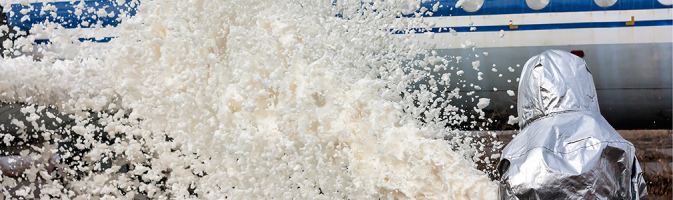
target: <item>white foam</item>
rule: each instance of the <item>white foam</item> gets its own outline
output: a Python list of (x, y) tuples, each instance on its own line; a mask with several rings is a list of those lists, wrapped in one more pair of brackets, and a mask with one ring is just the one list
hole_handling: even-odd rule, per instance
[(510, 115), (508, 119), (507, 125), (508, 124), (513, 125), (517, 123), (518, 123), (518, 117)]
[[(397, 21), (397, 13), (409, 13), (418, 9), (420, 2), (413, 1), (402, 5), (394, 1), (378, 2), (369, 9), (360, 9), (360, 1), (317, 2), (309, 1), (262, 1), (224, 2), (207, 0), (177, 1), (143, 1), (135, 17), (124, 20), (120, 27), (120, 37), (111, 41), (103, 54), (94, 54), (85, 47), (79, 46), (76, 54), (64, 61), (57, 61), (46, 52), (42, 62), (26, 57), (3, 59), (0, 63), (0, 100), (56, 106), (66, 112), (103, 111), (102, 120), (106, 132), (123, 134), (110, 146), (93, 140), (94, 127), (86, 125), (87, 118), (79, 117), (73, 130), (88, 139), (84, 143), (93, 147), (84, 159), (94, 163), (113, 151), (118, 159), (111, 169), (96, 173), (87, 168), (78, 168), (92, 173), (71, 182), (61, 189), (50, 190), (53, 195), (71, 198), (96, 196), (131, 197), (136, 189), (151, 197), (187, 198), (191, 187), (200, 199), (237, 198), (264, 199), (268, 198), (307, 199), (330, 198), (369, 199), (376, 198), (495, 199), (496, 185), (492, 182), (448, 142), (440, 139), (449, 132), (439, 114), (441, 105), (431, 104), (436, 84), (410, 92), (405, 89), (429, 73), (420, 69), (440, 58), (429, 56), (413, 35), (393, 35), (388, 29), (416, 25), (421, 20)], [(132, 164), (128, 173), (113, 173), (125, 163)], [(55, 27), (50, 32), (55, 41), (61, 28)], [(479, 109), (488, 106), (488, 99), (480, 98)], [(427, 55), (422, 61), (406, 62), (419, 55)], [(422, 112), (428, 123), (417, 121)], [(135, 181), (136, 174), (150, 183)], [(163, 190), (159, 188), (161, 178), (166, 178)], [(449, 76), (442, 76), (443, 82), (448, 82)], [(417, 107), (412, 103), (417, 100), (422, 104)], [(51, 184), (44, 188), (59, 188)], [(475, 45), (468, 41), (469, 49)]]
[[(490, 104), (490, 99), (488, 98), (480, 98), (478, 103), (477, 106), (480, 109), (482, 109), (486, 107)], [(496, 89), (494, 88), (494, 90), (498, 90)]]

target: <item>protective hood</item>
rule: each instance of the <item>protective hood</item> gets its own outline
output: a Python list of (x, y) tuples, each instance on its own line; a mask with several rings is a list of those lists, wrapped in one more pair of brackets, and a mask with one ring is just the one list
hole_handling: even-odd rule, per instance
[(503, 149), (501, 159), (497, 169), (500, 175), (499, 194), (501, 199), (647, 199), (647, 191), (640, 166), (635, 156), (635, 148), (630, 142), (623, 139), (600, 114), (592, 76), (583, 59), (564, 51), (550, 50), (531, 58), (525, 65), (519, 83), (518, 109), (521, 129), (520, 133)]
[(592, 76), (584, 60), (568, 52), (559, 50), (548, 50), (529, 59), (524, 66), (519, 83), (518, 90), (517, 108), (519, 117), (519, 124), (522, 129), (533, 121), (547, 115), (569, 111), (578, 111), (583, 110), (600, 112), (597, 100), (595, 88)]

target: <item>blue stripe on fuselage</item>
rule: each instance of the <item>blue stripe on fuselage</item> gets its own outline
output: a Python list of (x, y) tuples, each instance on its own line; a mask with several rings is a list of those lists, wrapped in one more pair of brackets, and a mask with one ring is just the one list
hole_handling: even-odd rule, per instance
[[(518, 28), (514, 29), (510, 29), (509, 25), (485, 26), (475, 26), (476, 30), (470, 31), (470, 27), (436, 27), (429, 30), (422, 28), (408, 29), (408, 31), (415, 31), (415, 33), (423, 33), (427, 32), (442, 33), (448, 33), (450, 28), (455, 30), (456, 32), (490, 32), (503, 30), (508, 31), (542, 30), (567, 29), (594, 28), (607, 28), (630, 27), (653, 26), (669, 26), (673, 25), (673, 20), (649, 20), (647, 21), (637, 21), (632, 25), (626, 25), (626, 22), (595, 22), (573, 23), (544, 24), (532, 24), (518, 25)], [(405, 31), (398, 31), (394, 34), (401, 34)]]
[[(511, 14), (538, 13), (563, 12), (579, 12), (600, 11), (623, 10), (659, 9), (673, 8), (673, 5), (664, 5), (655, 0), (619, 0), (612, 6), (605, 8), (599, 6), (592, 0), (550, 0), (548, 5), (542, 9), (538, 10), (534, 10), (528, 7), (525, 0), (485, 0), (481, 8), (474, 12), (469, 12), (465, 11), (461, 8), (455, 8), (455, 5), (458, 0), (431, 0), (420, 5), (426, 8), (434, 17), (443, 16), (465, 16), (488, 15)], [(432, 7), (439, 2), (440, 7), (436, 12), (432, 12)]]
[[(84, 11), (79, 17), (74, 14), (75, 8), (80, 2), (76, 0), (74, 4), (67, 2), (55, 2), (46, 4), (55, 6), (58, 10), (55, 18), (50, 14), (54, 11), (42, 11), (43, 3), (31, 3), (33, 9), (24, 15), (20, 11), (30, 7), (19, 4), (11, 4), (12, 15), (8, 15), (8, 23), (12, 26), (25, 30), (29, 29), (35, 24), (50, 22), (61, 24), (64, 28), (91, 27), (98, 23), (104, 26), (117, 26), (120, 22), (119, 16), (122, 11), (134, 16), (138, 5), (129, 1), (122, 5), (117, 5), (115, 1), (105, 0), (84, 1)], [(661, 4), (656, 0), (619, 0), (613, 5), (607, 8), (600, 7), (592, 0), (551, 0), (547, 6), (540, 10), (534, 10), (528, 7), (525, 0), (485, 0), (481, 8), (475, 12), (467, 12), (460, 8), (455, 8), (456, 0), (430, 0), (420, 5), (431, 11), (434, 4), (438, 3), (442, 6), (431, 16), (468, 16), (535, 13), (566, 12), (580, 12), (622, 10), (657, 9), (669, 9), (673, 7)], [(510, 29), (515, 31), (520, 30), (564, 29), (573, 28), (598, 28), (627, 26), (620, 22), (594, 22), (588, 23), (550, 24), (528, 25), (519, 25), (519, 29)], [(661, 20), (657, 22), (651, 21), (637, 21), (635, 26), (647, 26), (670, 25), (670, 20)], [(96, 10), (104, 8), (109, 13), (115, 13), (115, 17), (96, 17), (96, 12), (92, 13), (86, 12), (90, 7)], [(489, 31), (510, 30), (508, 26), (480, 26), (476, 31)], [(468, 32), (470, 27), (451, 27), (459, 32)], [(20, 20), (28, 14), (29, 19), (24, 21)], [(89, 23), (88, 27), (81, 25), (84, 21)], [(431, 32), (441, 32), (438, 27)], [(416, 32), (421, 32), (419, 28)]]
[[(82, 42), (88, 41), (98, 43), (108, 43), (108, 42), (117, 37), (105, 37), (101, 39), (91, 38), (78, 38), (79, 41)], [(34, 44), (47, 44), (51, 43), (49, 39), (35, 39)]]
[[(509, 25), (489, 26), (475, 26), (476, 30), (470, 31), (470, 27), (437, 27), (430, 30), (419, 28), (409, 29), (409, 31), (413, 31), (416, 33), (424, 33), (428, 32), (439, 33), (448, 33), (450, 32), (449, 28), (453, 29), (457, 32), (496, 32), (501, 30), (512, 31), (539, 30), (571, 29), (590, 28), (607, 28), (630, 27), (655, 26), (669, 26), (673, 25), (673, 20), (650, 20), (648, 21), (637, 21), (632, 25), (628, 25), (624, 22), (598, 22), (576, 23), (543, 24), (536, 24), (518, 25), (518, 29), (510, 29)], [(106, 43), (116, 37), (106, 37), (99, 40), (92, 38), (79, 38), (80, 42), (89, 41), (99, 43)], [(35, 44), (43, 44), (50, 43), (49, 39), (36, 39)], [(400, 34), (405, 33), (402, 31), (398, 31), (394, 34)]]
[[(61, 2), (45, 3), (48, 5), (52, 5), (57, 8), (56, 17), (51, 16), (54, 11), (47, 10), (43, 12), (43, 3), (32, 3), (31, 5), (33, 8), (24, 15), (21, 10), (30, 8), (30, 6), (19, 4), (12, 4), (11, 9), (13, 15), (7, 14), (8, 24), (12, 26), (17, 27), (23, 30), (28, 30), (35, 24), (50, 22), (60, 24), (65, 28), (73, 28), (82, 27), (82, 28), (93, 27), (99, 22), (103, 26), (116, 26), (121, 22), (118, 16), (124, 12), (131, 16), (135, 15), (137, 4), (133, 3), (129, 1), (119, 6), (115, 1), (103, 0), (93, 0), (91, 1), (84, 1), (84, 8), (79, 18), (75, 13), (76, 7), (81, 1), (74, 1), (74, 4), (67, 2)], [(100, 9), (104, 9), (109, 13), (114, 13), (115, 17), (98, 17), (96, 13)], [(87, 12), (90, 7), (96, 10), (92, 13)], [(27, 15), (30, 19), (22, 21), (22, 18)], [(89, 26), (83, 26), (82, 22), (88, 22)]]

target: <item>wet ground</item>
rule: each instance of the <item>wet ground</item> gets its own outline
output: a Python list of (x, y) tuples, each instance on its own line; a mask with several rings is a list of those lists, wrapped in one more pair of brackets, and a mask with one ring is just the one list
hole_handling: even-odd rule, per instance
[[(646, 182), (650, 199), (673, 199), (673, 173), (672, 169), (673, 165), (673, 134), (672, 130), (617, 130), (623, 138), (633, 143), (636, 149), (636, 156), (640, 163), (644, 174), (644, 178)], [(512, 139), (512, 135), (518, 133), (515, 131), (497, 131), (496, 140), (503, 143), (503, 147)], [(491, 154), (500, 152), (499, 148), (494, 148), (490, 145), (485, 148), (485, 155), (481, 158), (490, 157)], [(485, 171), (490, 171), (495, 168), (496, 162), (489, 165), (483, 164), (479, 164), (479, 168)], [(491, 178), (495, 178), (496, 174), (490, 174)]]

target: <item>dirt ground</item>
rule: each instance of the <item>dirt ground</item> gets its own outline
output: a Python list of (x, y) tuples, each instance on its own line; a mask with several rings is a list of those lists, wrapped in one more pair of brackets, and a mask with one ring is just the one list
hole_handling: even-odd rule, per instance
[(644, 178), (647, 184), (649, 194), (654, 197), (656, 196), (665, 199), (673, 199), (672, 192), (673, 171), (670, 169), (673, 165), (673, 135), (671, 130), (622, 130), (617, 132), (619, 132), (623, 138), (632, 142), (636, 148), (636, 155), (641, 165), (641, 167), (644, 173)]
[[(673, 134), (672, 130), (617, 130), (623, 138), (633, 143), (636, 149), (636, 155), (639, 162), (644, 173), (644, 178), (648, 187), (649, 199), (673, 199), (673, 173), (672, 169), (673, 165)], [(512, 135), (517, 131), (497, 131), (496, 141), (502, 141), (503, 147), (512, 139)], [(478, 168), (483, 171), (488, 172), (491, 178), (495, 179), (497, 175), (493, 172), (498, 162), (494, 162), (490, 164), (479, 163)], [(495, 148), (494, 150), (491, 145), (487, 145), (484, 149), (486, 150), (485, 155), (481, 158), (489, 157), (494, 153), (500, 153), (501, 149)]]

